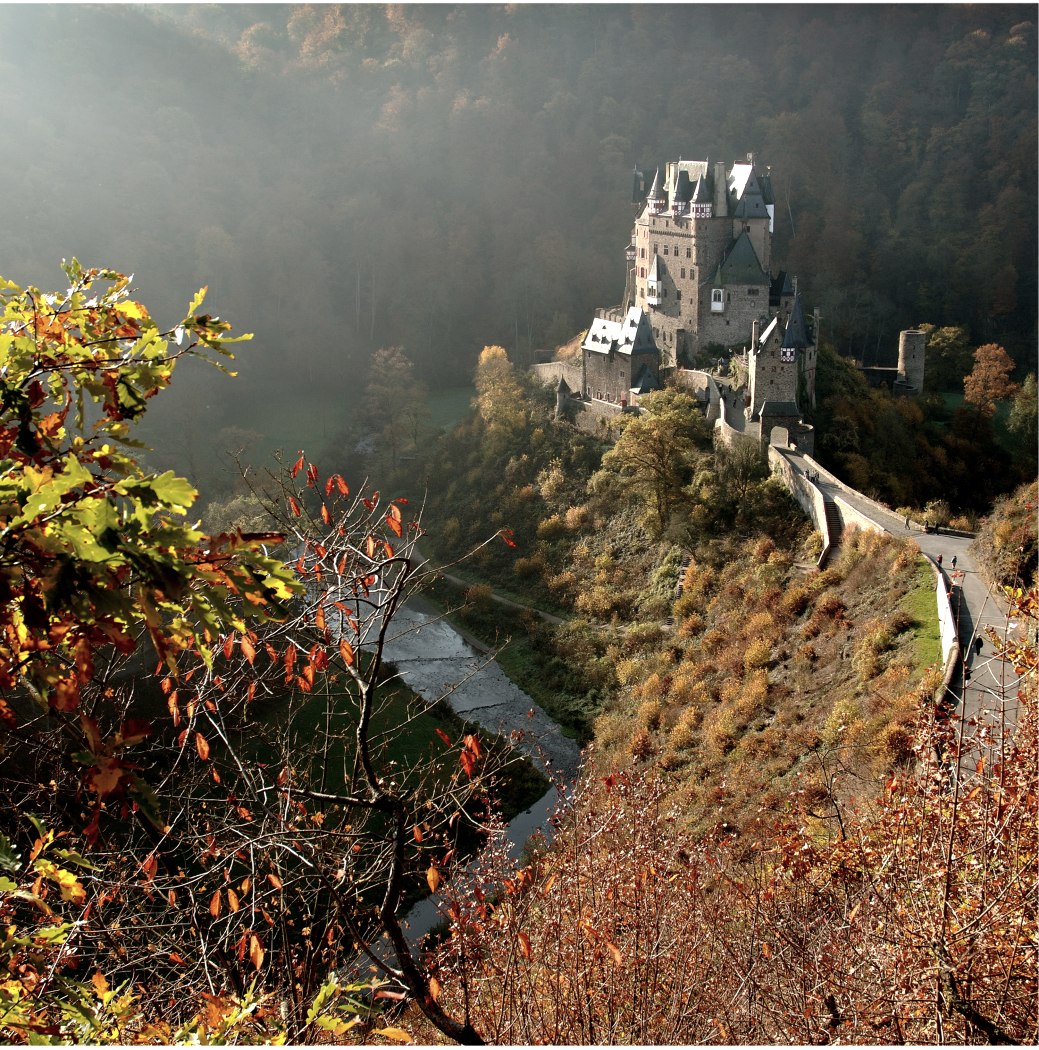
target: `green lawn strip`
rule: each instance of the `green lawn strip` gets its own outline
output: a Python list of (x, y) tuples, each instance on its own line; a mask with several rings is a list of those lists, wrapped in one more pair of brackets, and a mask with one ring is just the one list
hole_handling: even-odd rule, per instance
[(940, 630), (937, 614), (934, 577), (928, 561), (921, 556), (918, 560), (914, 586), (905, 596), (901, 605), (914, 617), (912, 646), (917, 667), (921, 669), (941, 663), (942, 657)]

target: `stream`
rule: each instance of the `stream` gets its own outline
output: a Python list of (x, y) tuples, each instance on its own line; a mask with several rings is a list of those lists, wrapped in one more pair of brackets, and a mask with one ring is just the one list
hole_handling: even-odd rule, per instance
[[(443, 698), (462, 717), (508, 739), (551, 778), (569, 784), (576, 779), (580, 764), (580, 748), (532, 699), (510, 680), (495, 662), (469, 645), (458, 632), (434, 611), (426, 611), (425, 603), (413, 602), (397, 611), (384, 656), (396, 666), (405, 685), (430, 702)], [(533, 807), (517, 815), (507, 827), (512, 856), (518, 858), (527, 839), (539, 829), (550, 838), (549, 819), (556, 810), (559, 795), (553, 786)], [(441, 920), (436, 896), (418, 902), (406, 916), (409, 937), (415, 944)]]

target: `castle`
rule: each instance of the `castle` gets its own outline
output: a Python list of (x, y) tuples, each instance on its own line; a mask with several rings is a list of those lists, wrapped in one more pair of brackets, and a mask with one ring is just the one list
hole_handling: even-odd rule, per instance
[[(632, 200), (637, 210), (626, 256), (625, 296), (621, 305), (598, 311), (581, 345), (579, 362), (535, 365), (542, 379), (557, 383), (557, 411), (575, 411), (592, 425), (614, 412), (637, 408), (640, 396), (670, 380), (708, 400), (706, 375), (691, 368), (710, 350), (743, 352), (747, 386), (734, 392), (735, 429), (765, 446), (775, 437), (811, 452), (814, 433), (803, 421), (803, 410), (815, 407), (815, 381), (820, 325), (819, 310), (807, 317), (796, 285), (783, 270), (773, 271), (772, 242), (775, 206), (770, 169), (759, 170), (752, 154), (736, 163), (677, 160), (655, 169), (651, 180), (636, 169)], [(922, 391), (925, 337), (919, 332), (902, 332), (898, 368), (873, 377), (909, 394)]]
[(775, 206), (770, 171), (759, 172), (751, 153), (745, 162), (736, 162), (727, 171), (724, 162), (677, 160), (657, 169), (647, 191), (645, 175), (636, 170), (632, 199), (639, 209), (626, 255), (628, 265), (623, 306), (648, 310), (664, 368), (690, 367), (699, 351), (712, 345), (724, 348), (746, 345), (754, 320), (766, 322), (778, 311), (791, 308), (794, 292), (784, 272), (772, 273), (772, 237)]

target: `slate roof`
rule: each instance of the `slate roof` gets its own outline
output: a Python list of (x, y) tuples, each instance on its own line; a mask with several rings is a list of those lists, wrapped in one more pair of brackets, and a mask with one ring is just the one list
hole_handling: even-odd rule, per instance
[(759, 338), (759, 347), (764, 346), (772, 335), (777, 330), (779, 319), (778, 314), (773, 317), (771, 321)]
[(676, 202), (687, 203), (691, 201), (693, 187), (689, 177), (689, 173), (685, 170), (680, 170), (677, 178), (672, 201)]
[(803, 310), (800, 294), (798, 293), (795, 298), (790, 317), (787, 324), (781, 347), (803, 349), (811, 345), (808, 329)]
[(769, 401), (767, 400), (763, 402), (759, 412), (759, 417), (794, 417), (800, 420), (801, 414), (795, 402), (791, 401)]
[(647, 365), (643, 365), (639, 372), (634, 384), (630, 389), (632, 393), (639, 395), (643, 395), (659, 388), (655, 376)]
[(714, 287), (744, 285), (765, 284), (768, 280), (747, 232), (743, 231), (730, 248), (719, 264), (710, 282)]
[(698, 177), (692, 198), (692, 203), (711, 203), (713, 200), (713, 196), (707, 175)]
[(582, 349), (605, 354), (615, 351), (627, 355), (634, 353), (657, 350), (648, 316), (640, 308), (631, 307), (622, 321), (615, 321), (604, 318), (595, 318), (582, 345)]
[(647, 199), (655, 199), (662, 200), (666, 198), (663, 186), (663, 179), (660, 168), (658, 167)]

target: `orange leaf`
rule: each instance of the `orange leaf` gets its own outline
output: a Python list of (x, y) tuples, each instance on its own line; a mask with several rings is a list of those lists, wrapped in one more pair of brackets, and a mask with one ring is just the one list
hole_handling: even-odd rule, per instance
[(290, 496), (288, 499), (289, 506), (294, 516), (299, 517), (301, 516), (302, 512), (300, 505), (296, 499)]
[(442, 990), (439, 981), (434, 977), (430, 977), (429, 984), (430, 994), (434, 1001), (438, 1000)]
[(355, 655), (352, 645), (345, 639), (341, 639), (339, 643), (339, 651), (344, 663), (348, 666), (353, 666), (355, 659)]
[(413, 828), (413, 837), (417, 843), (421, 843), (423, 840), (423, 834), (420, 826), (416, 824)]
[(304, 455), (301, 450), (298, 458), (291, 470), (291, 475), (294, 479), (303, 468), (304, 464)]
[(314, 623), (318, 630), (324, 631), (326, 628), (326, 619), (324, 610), (322, 606), (318, 606), (315, 612), (314, 619)]
[(179, 965), (187, 965), (186, 961), (178, 952), (168, 952), (168, 958), (173, 962)]
[(436, 893), (438, 887), (441, 881), (441, 876), (435, 866), (431, 865), (426, 872), (426, 880), (432, 893)]
[(223, 647), (223, 654), (226, 659), (230, 659), (233, 650), (234, 640), (234, 634), (232, 631), (225, 640)]
[(249, 940), (249, 957), (255, 969), (259, 969), (263, 963), (264, 955), (264, 950), (259, 939), (255, 934), (251, 934)]
[(618, 947), (611, 942), (607, 942), (606, 946), (615, 965), (619, 967), (622, 963), (622, 955)]
[(240, 644), (243, 654), (251, 666), (254, 662), (256, 652), (255, 647), (248, 637), (244, 636), (240, 639)]
[(439, 728), (435, 728), (435, 731), (438, 737), (442, 740), (444, 744), (450, 746), (452, 742), (448, 734)]
[(229, 908), (233, 912), (237, 912), (240, 907), (239, 899), (234, 890), (229, 888), (227, 892)]
[(521, 930), (517, 935), (520, 952), (526, 960), (531, 958), (531, 945), (528, 935)]
[(201, 760), (208, 760), (210, 753), (210, 748), (208, 743), (204, 736), (200, 733), (196, 731), (195, 738), (196, 749)]
[(267, 876), (268, 880), (275, 889), (280, 890), (283, 888), (283, 884), (279, 877), (273, 873), (268, 873)]
[[(388, 513), (385, 519), (387, 524), (397, 537), (402, 537), (402, 526), (399, 517), (399, 512), (398, 510), (396, 517), (389, 514)], [(396, 510), (396, 508), (391, 508), (392, 510)]]
[(460, 757), (460, 763), (467, 776), (472, 777), (475, 767), (475, 761), (470, 751), (462, 750)]
[(466, 748), (472, 752), (475, 759), (479, 759), (482, 755), (480, 743), (477, 737), (471, 734), (466, 734), (463, 739), (463, 743)]
[(214, 919), (219, 917), (221, 910), (221, 894), (218, 889), (212, 896), (209, 906), (209, 913)]
[(374, 558), (377, 548), (375, 538), (372, 536), (368, 536), (366, 543), (366, 553), (369, 558)]
[(307, 481), (308, 487), (314, 487), (318, 480), (318, 472), (316, 467), (312, 463), (308, 465), (307, 472)]
[(147, 879), (151, 880), (157, 872), (157, 858), (153, 851), (145, 859), (141, 864), (142, 870)]
[(331, 525), (331, 515), (327, 506), (322, 502), (321, 509), (321, 514), (322, 520), (326, 526)]

